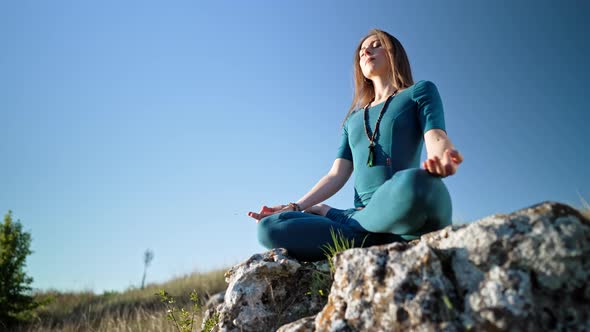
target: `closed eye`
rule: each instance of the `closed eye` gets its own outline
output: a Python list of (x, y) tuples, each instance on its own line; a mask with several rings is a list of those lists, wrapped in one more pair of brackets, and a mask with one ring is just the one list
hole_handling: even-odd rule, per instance
[[(381, 48), (382, 45), (381, 44), (379, 41), (375, 41), (372, 46), (373, 49)], [(359, 56), (362, 57), (365, 55), (365, 49), (368, 47), (362, 47), (359, 52)]]

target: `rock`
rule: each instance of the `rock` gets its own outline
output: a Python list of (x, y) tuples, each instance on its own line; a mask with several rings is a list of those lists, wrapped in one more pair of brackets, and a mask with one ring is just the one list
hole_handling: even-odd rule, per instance
[(215, 331), (389, 331), (590, 331), (590, 221), (570, 206), (552, 202), (546, 202), (506, 215), (494, 215), (469, 224), (451, 226), (408, 243), (395, 243), (379, 246), (346, 250), (333, 257), (336, 270), (327, 303), (325, 297), (307, 295), (313, 278), (327, 273), (325, 264), (300, 263), (288, 257), (285, 249), (275, 249), (260, 255), (255, 255), (247, 261), (231, 269), (225, 277), (229, 284), (223, 304), (216, 307), (221, 319)]
[[(215, 319), (214, 315), (216, 315), (218, 311), (217, 308), (224, 303), (225, 291), (223, 291), (210, 296), (206, 303), (204, 307), (204, 313), (202, 319), (201, 329), (206, 331), (206, 325), (209, 319)], [(210, 332), (218, 331), (218, 328), (213, 328)]]
[(229, 284), (225, 294), (224, 303), (218, 306), (217, 310), (220, 321), (217, 327), (219, 331), (274, 331), (280, 326), (314, 314), (321, 310), (327, 300), (325, 296), (310, 293), (313, 274), (322, 273), (313, 263), (302, 264), (287, 256), (285, 249), (274, 249), (262, 254), (255, 255), (243, 263), (235, 266), (226, 273), (226, 280)]
[(225, 295), (225, 291), (214, 294), (212, 295), (211, 295), (204, 306), (206, 310), (217, 308), (217, 306), (223, 303), (224, 301)]
[(448, 262), (447, 276), (452, 280), (462, 301), (460, 305), (467, 323), (476, 330), (495, 328), (500, 330), (523, 331), (590, 331), (590, 290), (587, 284), (590, 278), (590, 222), (576, 210), (566, 205), (552, 202), (546, 202), (506, 215), (494, 215), (471, 224), (446, 229), (426, 236), (422, 239)]
[(457, 331), (461, 329), (458, 314), (453, 303), (458, 300), (452, 283), (444, 276), (442, 263), (435, 253), (425, 242), (412, 246), (402, 243), (396, 243), (390, 245), (348, 250), (335, 257), (336, 271), (328, 303), (315, 320), (317, 331), (404, 331), (408, 330), (425, 331)]
[(298, 320), (294, 322), (281, 326), (276, 332), (311, 332), (315, 331), (315, 316), (309, 316), (311, 317), (306, 317)]
[(577, 211), (565, 205), (547, 202), (507, 215), (495, 215), (467, 225), (453, 226), (426, 235), (411, 244), (396, 243), (377, 247), (348, 250), (336, 256), (336, 272), (328, 303), (315, 320), (315, 331), (565, 331), (590, 331), (590, 299), (588, 285), (590, 270), (590, 222)]

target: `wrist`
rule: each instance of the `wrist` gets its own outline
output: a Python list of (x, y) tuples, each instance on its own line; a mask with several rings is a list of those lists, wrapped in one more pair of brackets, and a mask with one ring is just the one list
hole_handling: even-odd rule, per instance
[(293, 209), (293, 211), (301, 212), (302, 210), (299, 204), (293, 202), (289, 202), (287, 206)]

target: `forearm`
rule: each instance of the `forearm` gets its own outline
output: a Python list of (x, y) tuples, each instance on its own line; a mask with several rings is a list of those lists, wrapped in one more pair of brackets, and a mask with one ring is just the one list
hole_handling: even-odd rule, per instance
[(319, 180), (316, 184), (310, 191), (297, 201), (297, 203), (303, 211), (312, 206), (322, 202), (331, 197), (343, 187), (348, 179), (348, 177), (339, 176), (337, 175), (328, 174)]

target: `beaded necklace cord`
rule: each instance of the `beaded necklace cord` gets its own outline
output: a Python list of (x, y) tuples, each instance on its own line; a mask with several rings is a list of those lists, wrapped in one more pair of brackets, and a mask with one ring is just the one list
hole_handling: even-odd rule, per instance
[(365, 131), (366, 135), (370, 142), (369, 147), (369, 153), (368, 157), (367, 162), (368, 167), (372, 167), (374, 162), (374, 157), (375, 151), (374, 153), (375, 146), (374, 142), (377, 136), (381, 120), (389, 103), (392, 99), (397, 93), (396, 91), (390, 95), (384, 103), (382, 108), (379, 114), (375, 127), (375, 129), (372, 135), (370, 133), (370, 127), (368, 123), (368, 109), (371, 102), (368, 103), (364, 108), (364, 121)]

